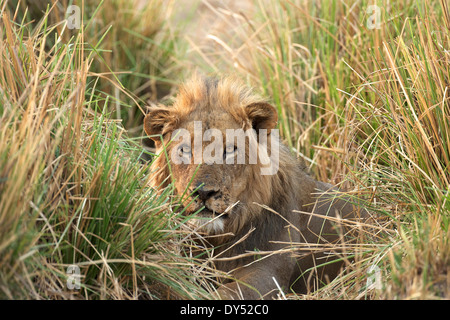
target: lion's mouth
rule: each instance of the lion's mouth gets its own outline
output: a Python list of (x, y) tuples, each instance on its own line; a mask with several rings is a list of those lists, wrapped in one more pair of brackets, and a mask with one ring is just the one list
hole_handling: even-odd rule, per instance
[(229, 212), (221, 213), (215, 212), (217, 211), (212, 210), (205, 206), (202, 207), (204, 208), (196, 209), (187, 208), (183, 206), (181, 208), (184, 212), (183, 211), (183, 215), (187, 216), (188, 215), (195, 215), (196, 217), (203, 218), (213, 219), (217, 218), (222, 219), (227, 219), (229, 216)]
[(188, 206), (190, 207), (180, 206), (183, 211), (183, 215), (193, 215), (202, 218), (216, 219), (219, 218), (220, 220), (224, 220), (229, 219), (230, 215), (234, 212), (234, 208), (238, 205), (240, 201), (236, 201), (236, 202), (229, 206), (222, 212), (218, 212), (214, 210), (209, 208), (207, 204), (203, 203), (202, 207)]
[(224, 231), (226, 226), (229, 222), (229, 215), (232, 211), (233, 207), (239, 203), (239, 201), (234, 204), (228, 207), (224, 212), (220, 213), (217, 212), (208, 208), (207, 204), (203, 204), (202, 208), (195, 210), (186, 210), (184, 214), (192, 215), (194, 219), (193, 218), (193, 222), (197, 224), (200, 229), (204, 230), (208, 234), (218, 234)]
[(218, 213), (210, 209), (205, 206), (202, 210), (198, 212), (198, 216), (208, 218), (210, 218), (215, 219), (213, 218), (227, 219), (228, 217), (228, 213)]

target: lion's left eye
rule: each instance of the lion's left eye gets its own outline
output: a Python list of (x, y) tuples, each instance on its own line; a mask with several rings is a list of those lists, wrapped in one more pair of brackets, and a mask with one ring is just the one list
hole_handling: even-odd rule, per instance
[(189, 157), (191, 154), (191, 148), (189, 146), (185, 145), (178, 147), (178, 155), (181, 157)]
[(238, 150), (237, 146), (233, 145), (230, 145), (226, 147), (224, 151), (223, 157), (226, 158), (230, 156), (234, 156), (237, 152)]

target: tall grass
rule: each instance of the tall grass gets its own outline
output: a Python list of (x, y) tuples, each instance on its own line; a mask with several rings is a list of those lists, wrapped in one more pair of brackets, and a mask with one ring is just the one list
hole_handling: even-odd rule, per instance
[[(67, 42), (76, 34), (76, 29), (70, 29), (63, 21), (74, 11), (67, 11), (69, 5), (77, 5), (80, 9), (85, 25), (84, 33), (87, 45), (86, 50), (95, 51), (90, 71), (97, 74), (99, 78), (96, 89), (110, 96), (109, 108), (115, 118), (123, 120), (123, 125), (135, 136), (139, 136), (142, 123), (142, 110), (136, 102), (137, 100), (142, 104), (157, 100), (169, 94), (176, 79), (173, 75), (180, 72), (181, 66), (175, 57), (185, 49), (182, 41), (176, 41), (180, 30), (167, 23), (174, 8), (174, 2), (170, 0), (148, 0), (72, 1), (62, 0), (55, 2), (44, 0), (34, 0), (16, 1), (8, 1), (9, 9), (16, 14), (18, 21), (23, 19), (30, 22), (28, 26), (33, 26), (42, 19), (47, 7), (51, 9), (47, 17), (48, 25), (54, 25), (60, 41)], [(50, 38), (46, 40), (49, 46), (53, 45), (57, 38)]]
[[(54, 26), (48, 26), (49, 10), (32, 28), (24, 21), (13, 20), (13, 16), (2, 1), (0, 38), (0, 294), (2, 298), (64, 299), (75, 298), (158, 298), (171, 296), (189, 298), (208, 297), (208, 290), (201, 287), (202, 276), (193, 280), (191, 274), (196, 261), (179, 256), (179, 248), (173, 245), (182, 235), (178, 213), (172, 212), (168, 195), (170, 188), (159, 195), (147, 185), (149, 177), (148, 165), (140, 163), (141, 146), (133, 139), (128, 138), (120, 120), (115, 120), (108, 108), (112, 99), (97, 89), (99, 77), (90, 70), (96, 51), (92, 50), (83, 28), (66, 42), (57, 40)], [(81, 273), (81, 290), (71, 291), (66, 282), (72, 279), (67, 272), (70, 265), (79, 266)], [(49, 45), (48, 38), (56, 39), (53, 45)]]
[[(143, 113), (129, 95), (130, 93), (143, 104), (156, 101), (170, 94), (172, 86), (177, 81), (173, 74), (180, 72), (181, 65), (177, 63), (176, 56), (183, 47), (181, 43), (175, 41), (178, 31), (170, 26), (167, 22), (174, 6), (174, 2), (170, 0), (161, 1), (157, 0), (142, 1), (138, 0), (115, 0), (111, 1), (88, 1), (84, 11), (87, 16), (93, 15), (94, 21), (86, 30), (86, 37), (90, 39), (91, 43), (101, 42), (101, 48), (93, 62), (92, 71), (97, 72), (110, 81), (100, 81), (100, 90), (111, 96), (114, 114), (117, 119), (122, 119), (126, 129), (134, 129), (139, 136), (143, 120)], [(128, 94), (123, 92), (122, 88), (127, 90)]]

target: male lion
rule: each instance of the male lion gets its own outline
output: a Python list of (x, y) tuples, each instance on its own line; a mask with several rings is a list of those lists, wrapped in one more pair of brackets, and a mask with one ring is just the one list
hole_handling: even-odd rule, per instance
[[(359, 217), (359, 210), (347, 201), (337, 197), (331, 185), (316, 181), (305, 172), (304, 168), (276, 138), (277, 110), (236, 80), (203, 78), (195, 76), (181, 87), (179, 93), (171, 107), (161, 106), (151, 108), (144, 121), (144, 130), (154, 140), (159, 153), (165, 145), (165, 154), (161, 154), (152, 165), (155, 173), (152, 183), (154, 187), (163, 187), (172, 182), (188, 214), (197, 214), (196, 218), (203, 222), (203, 230), (212, 236), (207, 239), (215, 248), (216, 268), (230, 273), (232, 279), (219, 288), (220, 297), (253, 299), (275, 297), (280, 289), (306, 293), (311, 279), (316, 283), (322, 283), (335, 277), (342, 263), (326, 263), (337, 258), (330, 253), (346, 232), (344, 220)], [(245, 132), (244, 143), (236, 141), (235, 137), (229, 138), (230, 133)], [(260, 156), (250, 161), (256, 150)], [(264, 172), (269, 166), (273, 170)]]

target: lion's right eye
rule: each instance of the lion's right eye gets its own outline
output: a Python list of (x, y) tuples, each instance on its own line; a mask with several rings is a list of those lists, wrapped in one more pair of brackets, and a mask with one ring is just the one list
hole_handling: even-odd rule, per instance
[(189, 146), (185, 145), (178, 147), (178, 155), (181, 157), (190, 157), (191, 153), (191, 148)]
[(236, 155), (238, 150), (236, 145), (229, 145), (224, 149), (224, 153), (223, 156), (225, 160), (228, 157), (232, 157)]

